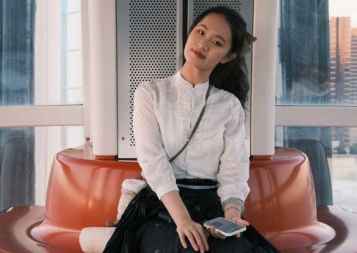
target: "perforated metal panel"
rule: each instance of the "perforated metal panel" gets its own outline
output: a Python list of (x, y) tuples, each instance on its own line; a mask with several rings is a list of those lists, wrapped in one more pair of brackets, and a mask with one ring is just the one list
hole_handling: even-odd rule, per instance
[(177, 14), (176, 0), (133, 0), (129, 1), (117, 0), (118, 9), (117, 13), (118, 19), (118, 70), (119, 130), (119, 158), (130, 158), (135, 157), (135, 140), (132, 125), (133, 103), (134, 93), (138, 85), (142, 82), (165, 78), (172, 75), (176, 72), (177, 47), (176, 36), (177, 31), (176, 12)]
[[(130, 56), (129, 60), (130, 70), (130, 97), (132, 98), (136, 88), (141, 82), (165, 78), (175, 73), (176, 67), (175, 61), (176, 55), (176, 1), (151, 1), (143, 0), (141, 1), (133, 1), (129, 3), (130, 21), (129, 29), (130, 35)], [(130, 146), (135, 146), (135, 140), (132, 128), (132, 120), (130, 123)], [(132, 119), (133, 107), (133, 99), (130, 99), (130, 119)]]
[(229, 0), (215, 1), (199, 0), (195, 0), (197, 1), (192, 1), (194, 2), (193, 7), (193, 17), (196, 18), (200, 13), (209, 8), (212, 7), (219, 5), (227, 6), (239, 12), (241, 12), (241, 8), (242, 4), (241, 1), (237, 0), (235, 1)]
[[(253, 0), (234, 0), (230, 1), (226, 0), (220, 1), (186, 0), (117, 0), (117, 36), (118, 40), (117, 44), (118, 56), (118, 134), (119, 132), (118, 148), (119, 158), (136, 158), (134, 133), (132, 127), (133, 99), (134, 93), (137, 87), (141, 82), (164, 78), (173, 75), (177, 70), (177, 63), (179, 58), (182, 54), (181, 41), (177, 34), (181, 34), (179, 30), (183, 23), (179, 14), (183, 1), (187, 1), (188, 7), (188, 20), (187, 24), (190, 25), (193, 18), (197, 16), (200, 12), (212, 6), (223, 5), (233, 8), (240, 12), (247, 22), (247, 28), (250, 32), (252, 28), (253, 4)], [(250, 57), (247, 62), (250, 67)]]

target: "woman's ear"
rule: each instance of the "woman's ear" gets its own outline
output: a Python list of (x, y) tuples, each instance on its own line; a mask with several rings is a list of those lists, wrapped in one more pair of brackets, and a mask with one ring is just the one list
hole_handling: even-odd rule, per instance
[(221, 62), (219, 63), (224, 64), (230, 61), (235, 59), (237, 56), (237, 54), (235, 53), (230, 53), (224, 57), (221, 61)]

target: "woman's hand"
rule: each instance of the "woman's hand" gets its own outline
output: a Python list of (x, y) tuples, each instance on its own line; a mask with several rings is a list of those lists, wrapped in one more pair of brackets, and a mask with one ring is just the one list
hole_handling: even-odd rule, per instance
[[(248, 226), (250, 225), (249, 222), (246, 221), (242, 219), (241, 218), (240, 208), (238, 206), (234, 206), (230, 205), (232, 206), (227, 206), (225, 209), (224, 215), (226, 219), (228, 219), (243, 225)], [(240, 237), (240, 233), (239, 232), (236, 236), (239, 238)]]
[[(206, 233), (208, 233), (214, 237), (217, 238), (224, 240), (226, 237), (226, 236), (220, 233), (219, 230), (216, 229), (212, 227), (213, 228), (208, 228), (205, 230), (209, 232)], [(229, 218), (230, 217), (225, 216), (225, 218), (246, 226), (249, 226), (249, 223), (246, 221), (240, 218), (240, 216), (238, 217), (234, 216)], [(236, 236), (239, 238), (240, 237), (240, 233), (239, 232)]]
[(193, 248), (196, 251), (204, 252), (209, 250), (209, 246), (207, 240), (208, 236), (205, 233), (203, 228), (200, 224), (193, 221), (192, 220), (182, 200), (177, 191), (171, 191), (162, 196), (161, 200), (165, 206), (167, 210), (173, 219), (177, 227), (177, 232), (179, 236), (182, 245), (186, 250), (188, 246), (186, 241), (186, 237), (187, 237)]
[(226, 237), (226, 236), (222, 234), (216, 229), (212, 227), (211, 228), (207, 228), (206, 231), (208, 231), (209, 234), (214, 237), (217, 238), (224, 240)]
[(205, 252), (209, 249), (207, 240), (208, 236), (206, 235), (204, 230), (202, 226), (198, 223), (195, 222), (190, 219), (186, 219), (188, 220), (181, 221), (178, 225), (177, 223), (177, 232), (179, 236), (182, 245), (186, 250), (188, 246), (186, 241), (186, 237), (187, 237), (192, 246), (195, 251)]
[[(240, 224), (247, 226), (251, 225), (246, 221), (242, 219), (241, 220), (240, 210), (238, 206), (229, 206), (229, 207), (225, 209), (224, 215), (226, 219), (231, 220)], [(208, 233), (214, 237), (217, 238), (224, 240), (226, 237), (226, 236), (220, 233), (217, 229), (213, 228), (208, 228), (206, 229), (207, 233)], [(240, 237), (240, 233), (235, 236)]]

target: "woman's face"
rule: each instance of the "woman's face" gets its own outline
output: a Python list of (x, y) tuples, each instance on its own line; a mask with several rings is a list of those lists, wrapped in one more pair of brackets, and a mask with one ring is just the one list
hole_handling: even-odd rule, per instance
[(215, 66), (219, 63), (224, 63), (235, 58), (236, 54), (229, 53), (231, 48), (231, 39), (232, 41), (231, 31), (228, 23), (223, 16), (215, 13), (210, 13), (203, 18), (193, 29), (189, 35), (185, 46), (184, 53), (186, 64), (190, 64), (194, 67), (203, 71), (212, 71)]

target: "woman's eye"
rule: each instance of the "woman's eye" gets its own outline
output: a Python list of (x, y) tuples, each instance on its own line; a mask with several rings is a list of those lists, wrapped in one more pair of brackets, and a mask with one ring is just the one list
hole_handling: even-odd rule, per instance
[(222, 44), (221, 43), (217, 41), (213, 41), (213, 45), (214, 44), (218, 46), (222, 46)]
[(198, 30), (198, 32), (200, 35), (204, 35), (204, 32), (202, 30)]

